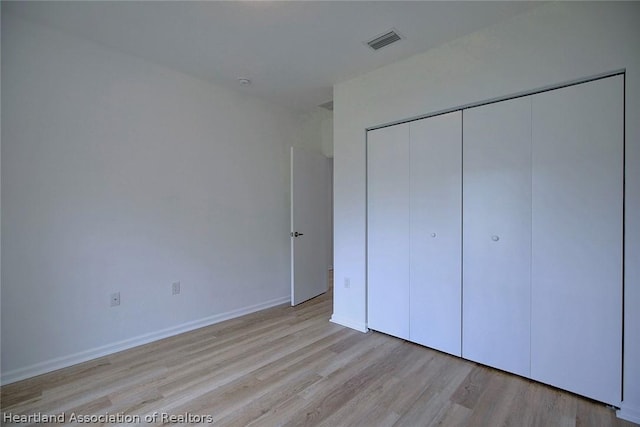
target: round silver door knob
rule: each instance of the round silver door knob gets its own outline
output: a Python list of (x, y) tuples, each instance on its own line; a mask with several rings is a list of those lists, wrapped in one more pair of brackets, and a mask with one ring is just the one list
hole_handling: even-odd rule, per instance
[(436, 237), (436, 233), (431, 233), (431, 237), (434, 238)]
[(494, 235), (491, 237), (492, 241), (496, 242), (499, 241), (499, 236), (495, 235)]

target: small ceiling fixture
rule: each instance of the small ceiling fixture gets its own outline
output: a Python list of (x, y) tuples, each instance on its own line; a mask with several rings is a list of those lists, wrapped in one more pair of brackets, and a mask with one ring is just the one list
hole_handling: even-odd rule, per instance
[(371, 40), (365, 43), (374, 50), (378, 50), (382, 48), (398, 41), (402, 39), (402, 38), (395, 29), (391, 29), (391, 30), (383, 34), (378, 36)]
[(237, 79), (240, 84), (240, 85), (245, 86), (249, 86), (251, 84), (251, 80), (246, 78), (239, 78)]

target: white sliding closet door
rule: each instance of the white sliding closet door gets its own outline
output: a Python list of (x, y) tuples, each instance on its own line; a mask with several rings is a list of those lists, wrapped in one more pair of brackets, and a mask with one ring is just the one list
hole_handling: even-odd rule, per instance
[(531, 97), (524, 97), (464, 110), (463, 187), (463, 334), (462, 354), (465, 358), (524, 376), (529, 376), (530, 328), (530, 285), (531, 205)]
[(454, 355), (461, 356), (461, 245), (462, 137), (461, 111), (457, 111), (416, 121), (410, 123), (410, 284), (410, 340)]
[(533, 96), (533, 196), (531, 378), (610, 404), (619, 405), (621, 398), (623, 192), (623, 76), (616, 76), (540, 94)]
[(409, 235), (410, 231), (409, 200), (409, 124), (403, 124), (371, 131), (367, 135), (367, 227), (368, 231), (367, 248), (367, 292), (368, 328), (406, 339), (409, 339)]

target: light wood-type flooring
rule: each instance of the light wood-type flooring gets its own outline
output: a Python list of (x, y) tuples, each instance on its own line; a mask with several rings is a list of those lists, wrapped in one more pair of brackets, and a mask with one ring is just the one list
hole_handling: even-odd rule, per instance
[(376, 332), (364, 334), (329, 322), (332, 306), (332, 294), (328, 293), (295, 307), (281, 306), (228, 321), (2, 387), (1, 392), (2, 424), (11, 425), (6, 415), (64, 414), (66, 424), (92, 420), (84, 416), (110, 414), (114, 421), (127, 421), (123, 414), (138, 415), (141, 423), (146, 419), (177, 425), (209, 421), (218, 426), (436, 426), (630, 426), (634, 424), (617, 419), (613, 410), (581, 397)]

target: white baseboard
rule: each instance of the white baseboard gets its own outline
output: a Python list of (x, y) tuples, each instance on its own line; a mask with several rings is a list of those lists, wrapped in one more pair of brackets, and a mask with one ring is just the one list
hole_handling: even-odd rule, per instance
[(333, 314), (330, 320), (333, 324), (334, 323), (365, 333), (368, 332), (368, 329), (365, 322), (357, 322), (350, 319), (347, 319), (343, 317), (337, 316)]
[(261, 303), (185, 323), (172, 327), (131, 338), (110, 344), (42, 362), (25, 367), (2, 373), (0, 381), (2, 385), (11, 383), (91, 360), (159, 340), (235, 318), (282, 304), (290, 302), (290, 296), (288, 295)]
[(616, 412), (617, 417), (640, 425), (640, 408), (634, 407), (627, 405), (623, 402), (620, 409)]

